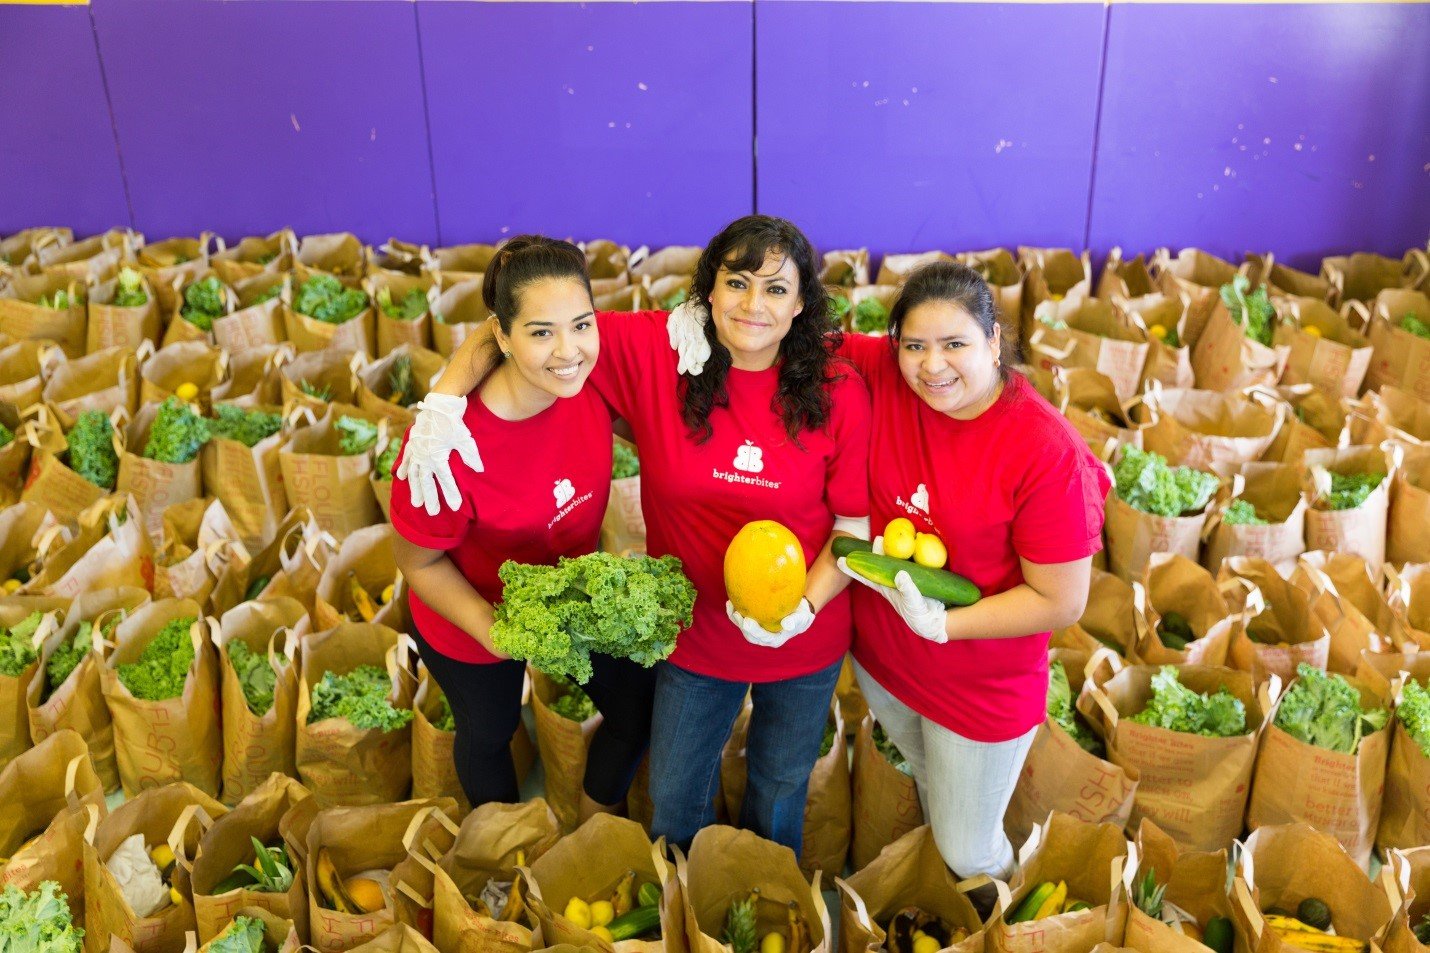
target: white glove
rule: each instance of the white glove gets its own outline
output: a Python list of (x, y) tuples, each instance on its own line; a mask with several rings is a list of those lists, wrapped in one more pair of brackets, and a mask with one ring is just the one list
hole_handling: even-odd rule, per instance
[(468, 398), (432, 393), (414, 406), (419, 411), (407, 434), (406, 448), (395, 476), (408, 480), (411, 502), (414, 507), (425, 508), (429, 515), (435, 516), (442, 510), (436, 487), (440, 485), (447, 507), (454, 510), (460, 505), (461, 497), (451, 470), (450, 455), (455, 450), (464, 463), (475, 472), (483, 472), (483, 464), (472, 436), (463, 419), (467, 408)]
[(710, 319), (709, 309), (702, 303), (693, 299), (687, 299), (671, 311), (667, 320), (667, 329), (670, 345), (679, 355), (678, 373), (698, 376), (703, 370), (704, 365), (711, 355), (710, 345), (705, 335), (704, 327)]
[(735, 610), (732, 603), (727, 600), (726, 606), (728, 618), (741, 632), (746, 640), (753, 644), (769, 648), (779, 648), (791, 639), (809, 629), (815, 619), (815, 614), (808, 600), (802, 598), (796, 610), (781, 620), (779, 632), (770, 632), (755, 620), (744, 616)]
[[(885, 598), (914, 633), (924, 639), (941, 644), (948, 642), (946, 627), (947, 610), (942, 602), (922, 595), (907, 572), (902, 570), (895, 575), (895, 588), (877, 584), (850, 569), (844, 557), (837, 561), (838, 568), (855, 581), (872, 589)], [(882, 537), (876, 537), (873, 544), (875, 553), (882, 553)]]

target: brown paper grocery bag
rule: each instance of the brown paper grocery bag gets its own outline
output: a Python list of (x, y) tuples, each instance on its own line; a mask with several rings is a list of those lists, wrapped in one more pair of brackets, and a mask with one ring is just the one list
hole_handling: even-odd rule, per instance
[(280, 842), (279, 823), (285, 813), (310, 796), (306, 789), (290, 777), (275, 772), (253, 789), (228, 813), (204, 826), (195, 853), (184, 858), (184, 863), (191, 863), (190, 876), (199, 938), (203, 944), (214, 938), (241, 909), (255, 907), (292, 922), (301, 938), (307, 936), (307, 904), (302, 867), (290, 852), (289, 865), (295, 875), (290, 889), (282, 893), (264, 892), (240, 888), (215, 895), (214, 889), (241, 864), (254, 865), (253, 837), (268, 847)]
[(1147, 450), (1161, 454), (1173, 465), (1184, 465), (1208, 471), (1218, 465), (1234, 465), (1257, 460), (1273, 442), (1284, 418), (1284, 411), (1274, 399), (1251, 400), (1232, 394), (1215, 393), (1207, 390), (1171, 390), (1152, 385), (1145, 396), (1140, 409), (1134, 411), (1135, 418), (1145, 421), (1142, 444)]
[(873, 739), (874, 718), (871, 713), (859, 726), (855, 740), (852, 767), (852, 799), (853, 821), (850, 864), (853, 870), (860, 870), (874, 860), (884, 847), (924, 823), (924, 814), (913, 777), (894, 767), (875, 746)]
[[(1361, 556), (1377, 570), (1384, 561), (1390, 489), (1402, 449), (1394, 446), (1387, 450), (1368, 446), (1352, 446), (1333, 449), (1309, 450), (1302, 456), (1305, 473), (1303, 487), (1311, 504), (1307, 512), (1306, 535), (1307, 549), (1354, 553)], [(1387, 475), (1361, 505), (1352, 509), (1336, 511), (1326, 509), (1322, 501), (1329, 490), (1330, 472), (1343, 474), (1376, 473)]]
[[(337, 550), (327, 562), (317, 583), (314, 599), (313, 621), (315, 629), (322, 631), (345, 622), (372, 621), (400, 631), (409, 631), (410, 617), (405, 608), (402, 597), (403, 589), (394, 553), (395, 530), (388, 522), (356, 530), (343, 539)], [(353, 589), (356, 585), (368, 594), (368, 600), (377, 613), (367, 620), (355, 599)], [(390, 588), (393, 596), (385, 601), (383, 596)]]
[(162, 401), (176, 392), (181, 385), (190, 384), (198, 388), (198, 395), (193, 400), (206, 414), (210, 407), (209, 392), (227, 376), (228, 353), (205, 343), (192, 341), (164, 346), (142, 364), (140, 375), (140, 404)]
[[(1153, 554), (1141, 581), (1134, 584), (1134, 623), (1137, 633), (1131, 656), (1137, 663), (1153, 665), (1189, 663), (1216, 666), (1226, 664), (1236, 611), (1229, 606), (1215, 578), (1195, 562), (1174, 554)], [(1186, 621), (1194, 637), (1183, 650), (1166, 646), (1158, 635), (1159, 628), (1172, 613)]]
[(346, 348), (334, 347), (300, 354), (284, 364), (280, 370), (281, 402), (286, 409), (296, 406), (308, 407), (316, 417), (322, 417), (330, 403), (355, 404), (357, 399), (357, 372), (366, 366), (367, 359), (361, 352)]
[(1141, 574), (1148, 564), (1151, 554), (1159, 552), (1178, 554), (1190, 559), (1196, 559), (1199, 553), (1201, 536), (1207, 516), (1203, 513), (1189, 516), (1165, 517), (1139, 511), (1123, 501), (1113, 489), (1107, 497), (1105, 527), (1109, 565), (1113, 573), (1127, 581)]
[[(1379, 824), (1390, 732), (1383, 728), (1363, 737), (1355, 754), (1344, 754), (1301, 742), (1275, 724), (1275, 712), (1285, 697), (1283, 692), (1268, 720), (1255, 768), (1252, 792), (1245, 821), (1250, 829), (1302, 821), (1336, 837), (1360, 867), (1367, 868)], [(1363, 708), (1387, 708), (1391, 698), (1353, 680), (1352, 685), (1360, 690)]]
[[(1383, 851), (1387, 848), (1407, 849), (1430, 843), (1430, 799), (1424, 795), (1430, 782), (1430, 758), (1411, 735), (1403, 719), (1393, 714), (1389, 725), (1390, 747), (1385, 776), (1386, 780), (1376, 844)], [(1402, 704), (1405, 685), (1414, 680), (1422, 689), (1430, 685), (1430, 654), (1421, 653), (1417, 656), (1405, 657), (1390, 688), (1397, 708)]]
[(134, 261), (134, 250), (143, 246), (145, 236), (130, 229), (115, 227), (102, 234), (78, 241), (67, 242), (51, 240), (54, 236), (48, 236), (37, 241), (33, 247), (34, 259), (42, 272), (68, 274), (81, 279), (113, 270), (120, 261)]
[[(301, 940), (297, 929), (293, 921), (285, 918), (279, 917), (260, 907), (249, 906), (239, 908), (234, 911), (232, 919), (242, 916), (261, 921), (263, 925), (265, 949), (270, 949), (277, 953), (297, 953), (301, 946)], [(192, 953), (211, 953), (213, 946), (213, 940), (194, 948), (197, 938), (195, 934), (189, 933), (188, 938), (188, 947), (192, 949)], [(110, 953), (125, 953), (111, 948)]]
[(316, 813), (306, 833), (305, 882), (310, 885), (308, 900), (310, 943), (315, 949), (340, 953), (353, 948), (376, 936), (396, 921), (392, 900), (384, 909), (368, 914), (344, 913), (328, 908), (317, 885), (318, 864), (323, 856), (330, 859), (338, 875), (345, 879), (366, 870), (391, 870), (408, 856), (406, 842), (432, 820), (429, 815), (435, 811), (451, 817), (457, 808), (449, 799), (427, 799), (353, 807), (329, 808)]
[(1195, 378), (1191, 364), (1191, 350), (1184, 338), (1189, 302), (1187, 297), (1170, 297), (1158, 291), (1135, 298), (1113, 297), (1113, 304), (1134, 324), (1146, 330), (1149, 347), (1141, 384), (1144, 389), (1148, 381), (1154, 380), (1169, 388), (1189, 389), (1195, 387)]
[(1192, 350), (1191, 361), (1197, 387), (1213, 391), (1230, 391), (1256, 385), (1274, 386), (1280, 379), (1290, 355), (1290, 343), (1280, 343), (1273, 333), (1272, 343), (1269, 347), (1249, 337), (1244, 328), (1236, 323), (1224, 302), (1218, 297)]
[(340, 277), (360, 278), (364, 275), (367, 261), (361, 240), (353, 233), (338, 233), (316, 234), (301, 236), (296, 251), (297, 265), (332, 273)]
[(1111, 666), (1117, 673), (1098, 684), (1105, 671), (1094, 658), (1096, 677), (1085, 686), (1076, 706), (1099, 729), (1108, 742), (1108, 757), (1113, 763), (1138, 771), (1139, 781), (1130, 822), (1135, 825), (1145, 818), (1153, 821), (1187, 850), (1222, 849), (1240, 832), (1258, 740), (1265, 713), (1249, 675), (1228, 668), (1196, 665), (1177, 666), (1179, 681), (1197, 692), (1211, 693), (1225, 687), (1245, 705), (1247, 731), (1243, 735), (1226, 738), (1205, 737), (1132, 722), (1129, 717), (1142, 711), (1152, 695), (1151, 680), (1158, 666), (1129, 666), (1118, 671), (1114, 659)]
[(1294, 677), (1298, 665), (1302, 663), (1324, 670), (1328, 662), (1330, 637), (1320, 616), (1313, 611), (1310, 596), (1303, 590), (1286, 582), (1268, 562), (1248, 557), (1233, 557), (1224, 562), (1219, 575), (1219, 581), (1240, 580), (1247, 586), (1246, 600), (1232, 633), (1228, 659), (1231, 666), (1250, 673), (1258, 685), (1275, 675), (1284, 684)]
[(442, 356), (424, 347), (401, 343), (396, 345), (381, 359), (359, 370), (356, 402), (359, 407), (389, 419), (391, 431), (399, 437), (412, 422), (416, 413), (410, 406), (427, 395), (430, 385), (441, 373), (446, 363)]
[(40, 612), (39, 625), (30, 638), (31, 647), (36, 650), (34, 658), (22, 667), (16, 675), (0, 675), (0, 768), (32, 746), (27, 715), (27, 699), (33, 681), (44, 678), (38, 650), (58, 626), (58, 614), (22, 605), (2, 605), (0, 609), (0, 629), (7, 630), (19, 624), (36, 612)]
[(1109, 439), (1142, 447), (1140, 424), (1135, 423), (1127, 407), (1119, 397), (1111, 379), (1093, 368), (1067, 368), (1059, 365), (1052, 368), (1055, 405), (1091, 446), (1105, 444)]
[(1091, 574), (1087, 604), (1077, 623), (1054, 633), (1054, 642), (1060, 646), (1077, 648), (1089, 655), (1104, 646), (1123, 657), (1130, 657), (1137, 638), (1137, 628), (1133, 617), (1136, 612), (1134, 590), (1126, 581), (1112, 574), (1094, 568)]
[(404, 923), (397, 923), (390, 926), (375, 937), (360, 944), (352, 949), (361, 953), (438, 953), (437, 948), (412, 927)]
[(141, 343), (138, 349), (110, 348), (56, 365), (46, 381), (42, 396), (66, 430), (84, 410), (97, 409), (108, 415), (120, 407), (131, 415), (138, 409), (138, 379), (137, 368), (151, 353), (149, 345)]
[(1139, 298), (1156, 292), (1155, 281), (1149, 269), (1144, 255), (1139, 253), (1134, 258), (1126, 258), (1121, 247), (1115, 247), (1109, 252), (1096, 286), (1096, 297), (1110, 301), (1117, 297), (1128, 298)]
[(131, 497), (115, 496), (101, 500), (79, 515), (79, 530), (66, 542), (61, 542), (54, 551), (43, 546), (42, 569), (31, 580), (28, 590), (70, 599), (92, 589), (120, 586), (133, 586), (152, 591), (154, 575), (152, 542), (142, 527), (142, 514)]
[[(1157, 885), (1165, 888), (1164, 900), (1195, 918), (1195, 924), (1202, 930), (1213, 917), (1223, 917), (1235, 923), (1233, 905), (1226, 889), (1228, 863), (1226, 850), (1211, 852), (1188, 852), (1179, 850), (1174, 840), (1148, 820), (1144, 820), (1137, 830), (1138, 881), (1149, 873)], [(1129, 905), (1126, 935), (1123, 941), (1127, 947), (1140, 953), (1204, 953), (1206, 946), (1164, 922), (1148, 916), (1135, 903)], [(1234, 931), (1234, 950), (1238, 953), (1250, 953), (1250, 946), (1245, 935)]]
[(1384, 385), (1377, 391), (1367, 394), (1378, 427), (1371, 430), (1373, 436), (1380, 439), (1391, 438), (1412, 446), (1430, 442), (1430, 398), (1421, 398), (1406, 390), (1390, 385)]
[[(274, 773), (296, 775), (295, 746), (298, 667), (297, 652), (299, 642), (309, 632), (310, 622), (305, 608), (293, 598), (279, 597), (244, 603), (227, 611), (220, 619), (217, 638), (222, 708), (223, 746), (223, 800), (232, 804), (247, 796)], [(241, 641), (253, 652), (264, 656), (276, 673), (272, 707), (258, 715), (249, 707), (239, 677), (230, 659), (231, 644)]]
[(953, 935), (962, 930), (963, 939), (950, 939), (941, 949), (970, 953), (980, 953), (984, 948), (983, 924), (960, 884), (945, 864), (927, 824), (907, 834), (885, 848), (872, 863), (845, 881), (835, 878), (840, 900), (839, 950), (843, 953), (868, 953), (885, 948), (890, 920), (906, 907), (915, 907), (940, 919)]
[(1338, 297), (1334, 288), (1324, 277), (1290, 267), (1276, 260), (1273, 252), (1262, 255), (1247, 253), (1246, 260), (1248, 267), (1247, 274), (1252, 287), (1266, 286), (1271, 297), (1307, 298), (1330, 302)]
[(145, 791), (122, 804), (101, 821), (96, 808), (91, 808), (91, 827), (87, 829), (84, 850), (85, 950), (95, 953), (105, 950), (111, 937), (121, 939), (137, 953), (176, 953), (184, 948), (184, 934), (196, 927), (187, 870), (176, 866), (172, 879), (181, 897), (145, 917), (138, 917), (123, 896), (118, 882), (105, 865), (124, 839), (142, 833), (147, 849), (167, 843), (177, 834), (181, 848), (192, 854), (200, 832), (187, 819), (201, 810), (210, 819), (220, 818), (228, 809), (203, 792), (184, 782), (174, 782)]
[[(1344, 401), (1334, 395), (1310, 385), (1303, 384), (1277, 388), (1274, 395), (1285, 408), (1282, 426), (1269, 447), (1260, 455), (1263, 461), (1284, 462), (1299, 466), (1306, 450), (1332, 447), (1351, 442), (1352, 419)], [(1270, 392), (1257, 387), (1246, 392), (1249, 398), (1258, 400), (1269, 408), (1274, 405)]]
[[(992, 953), (1032, 953), (1039, 950), (1054, 953), (1081, 953), (1102, 942), (1117, 943), (1124, 934), (1128, 906), (1126, 878), (1131, 876), (1128, 844), (1120, 828), (1113, 824), (1090, 824), (1062, 814), (1054, 814), (1037, 828), (1019, 853), (1019, 869), (1007, 886), (995, 880), (1000, 899), (987, 926), (987, 949)], [(1067, 894), (1091, 905), (1089, 909), (1051, 916), (1035, 921), (1015, 924), (1006, 922), (1023, 898), (1043, 881), (1067, 882)]]
[(1392, 641), (1401, 652), (1430, 651), (1430, 564), (1409, 564), (1399, 571), (1387, 564), (1382, 570), (1387, 580), (1386, 587), (1387, 602), (1393, 610), (1396, 621), (1391, 633)]
[(1036, 321), (1048, 326), (1035, 329), (1028, 342), (1035, 355), (1067, 354), (1054, 360), (1060, 366), (1092, 368), (1108, 377), (1112, 382), (1120, 400), (1128, 400), (1139, 392), (1149, 347), (1147, 332), (1130, 320), (1109, 302), (1095, 298), (1064, 299), (1059, 301), (1045, 301), (1035, 313)]
[(1297, 298), (1288, 302), (1284, 309), (1285, 319), (1277, 326), (1275, 343), (1288, 345), (1290, 349), (1281, 383), (1288, 385), (1308, 383), (1347, 397), (1356, 397), (1372, 360), (1372, 346), (1368, 338), (1353, 327), (1346, 317), (1333, 309), (1322, 300)]
[[(135, 248), (135, 266), (156, 286), (172, 287), (176, 279), (183, 283), (208, 271), (211, 246), (221, 251), (226, 247), (223, 239), (207, 231), (196, 237), (176, 237)], [(176, 305), (175, 299), (161, 295), (160, 302), (162, 310), (171, 311)]]
[(0, 347), (0, 402), (9, 403), (21, 411), (41, 401), (45, 379), (65, 360), (64, 352), (56, 346), (40, 341), (22, 340)]
[(1220, 300), (1219, 292), (1222, 285), (1231, 282), (1237, 272), (1236, 266), (1204, 251), (1193, 248), (1183, 248), (1174, 259), (1167, 248), (1156, 251), (1150, 267), (1159, 290), (1171, 297), (1187, 296), (1188, 308), (1182, 341), (1194, 347), (1201, 337), (1213, 310)]
[(33, 573), (39, 554), (36, 539), (55, 525), (55, 520), (43, 506), (29, 502), (17, 502), (0, 510), (0, 579), (28, 579)]
[(1430, 523), (1430, 442), (1417, 447), (1409, 447), (1404, 450), (1402, 463), (1392, 480), (1387, 532), (1386, 551), (1387, 560), (1394, 565), (1430, 562), (1430, 533), (1425, 532)]
[(211, 399), (216, 402), (235, 404), (246, 409), (258, 406), (281, 405), (283, 401), (279, 369), (295, 355), (287, 344), (253, 346), (231, 356), (229, 367), (230, 377), (211, 391)]
[[(76, 522), (80, 513), (104, 499), (111, 488), (98, 486), (81, 475), (69, 466), (67, 435), (62, 430), (57, 416), (44, 404), (31, 407), (30, 419), (17, 435), (17, 443), (21, 438), (32, 447), (30, 466), (20, 493), (21, 501), (43, 508), (52, 514), (57, 521), (68, 524)], [(113, 447), (116, 457), (123, 452), (125, 413), (116, 410), (111, 418)]]
[(272, 542), (256, 554), (251, 562), (243, 565), (232, 563), (220, 578), (211, 597), (216, 612), (225, 612), (252, 597), (268, 599), (283, 596), (294, 598), (312, 615), (315, 610), (315, 590), (324, 568), (336, 549), (336, 541), (319, 527), (309, 510), (303, 507), (295, 507), (289, 511), (280, 524)]
[(1090, 297), (1094, 291), (1090, 257), (1086, 252), (1080, 256), (1065, 248), (1039, 248), (1019, 246), (1017, 250), (1018, 261), (1025, 274), (1022, 302), (1022, 340), (1028, 341), (1034, 328), (1034, 314), (1038, 306), (1045, 301), (1059, 301)]
[(160, 306), (155, 286), (141, 277), (140, 286), (147, 298), (141, 305), (121, 306), (114, 303), (118, 284), (118, 276), (92, 286), (89, 297), (85, 353), (92, 353), (112, 347), (135, 349), (146, 340), (156, 347), (160, 337)]
[(545, 773), (545, 797), (566, 831), (576, 828), (587, 756), (591, 739), (602, 720), (599, 712), (581, 724), (556, 714), (549, 705), (566, 691), (554, 679), (534, 669), (529, 669), (531, 684), (531, 704), (535, 722), (536, 741)]
[(1301, 823), (1263, 827), (1253, 832), (1245, 841), (1234, 873), (1232, 895), (1237, 922), (1260, 952), (1301, 948), (1287, 943), (1266, 926), (1262, 912), (1277, 909), (1294, 911), (1302, 900), (1315, 896), (1329, 906), (1336, 935), (1364, 940), (1374, 937), (1392, 916), (1392, 904), (1382, 889), (1374, 883), (1332, 836)]
[(153, 403), (144, 405), (125, 431), (125, 450), (120, 456), (116, 492), (133, 496), (145, 519), (145, 530), (156, 539), (162, 526), (163, 511), (170, 506), (200, 497), (203, 486), (198, 456), (186, 463), (166, 463), (143, 455), (162, 404)]
[[(210, 630), (215, 624), (203, 618), (196, 602), (175, 599), (151, 603), (134, 610), (114, 631), (114, 647), (101, 671), (101, 683), (114, 725), (115, 745), (121, 781), (127, 796), (180, 779), (213, 796), (218, 795), (222, 743), (216, 662)], [(184, 617), (197, 617), (189, 633), (196, 652), (180, 696), (160, 701), (136, 699), (120, 680), (117, 666), (134, 662), (167, 622)]]
[[(681, 246), (671, 245), (652, 251), (645, 245), (631, 252), (626, 266), (632, 278), (638, 280), (645, 277), (656, 278), (668, 275), (681, 275), (690, 276), (694, 274), (703, 248), (699, 246)], [(869, 256), (867, 248), (851, 250), (826, 252), (823, 256), (823, 268), (820, 279), (826, 283), (849, 284), (842, 279), (844, 269), (853, 274), (856, 283), (868, 283)]]
[(1430, 909), (1430, 847), (1389, 851), (1388, 862), (1381, 872), (1381, 879), (1387, 894), (1396, 910), (1378, 945), (1386, 953), (1424, 953), (1430, 945), (1421, 942), (1411, 928), (1422, 923)]
[[(434, 276), (430, 274), (411, 275), (385, 271), (371, 275), (363, 284), (375, 306), (375, 323), (376, 356), (383, 357), (399, 345), (427, 349), (431, 344), (431, 304), (439, 297)], [(412, 319), (400, 317), (406, 297), (415, 290), (428, 302), (427, 307)], [(389, 313), (383, 302), (390, 302), (395, 313)]]
[[(202, 484), (224, 507), (232, 519), (236, 536), (250, 552), (258, 552), (274, 537), (280, 520), (288, 508), (283, 484), (279, 452), (286, 438), (281, 429), (251, 447), (239, 440), (217, 437), (210, 439), (200, 452), (199, 465)], [(258, 405), (245, 409), (274, 413), (280, 412), (278, 407)]]
[[(478, 273), (465, 278), (443, 271), (441, 277), (440, 294), (433, 313), (432, 333), (434, 349), (444, 357), (449, 357), (477, 327), (491, 315), (482, 298), (482, 277)], [(436, 254), (440, 257), (442, 253), (439, 249)]]
[[(332, 324), (298, 312), (293, 307), (305, 283), (313, 276), (329, 270), (312, 267), (299, 262), (292, 272), (284, 310), (285, 327), (287, 338), (299, 352), (322, 350), (329, 347), (361, 351), (370, 356), (375, 353), (375, 315), (371, 303), (356, 315), (341, 324)], [(345, 287), (361, 289), (361, 278), (341, 274), (333, 274)]]
[(1347, 256), (1330, 256), (1322, 260), (1321, 275), (1336, 291), (1340, 301), (1373, 301), (1383, 290), (1398, 289), (1411, 286), (1406, 274), (1409, 261), (1365, 252), (1357, 252)]
[(1412, 313), (1425, 320), (1424, 315), (1430, 312), (1430, 295), (1417, 291), (1388, 289), (1379, 293), (1370, 309), (1366, 333), (1372, 345), (1373, 355), (1365, 383), (1367, 390), (1376, 391), (1387, 385), (1399, 387), (1424, 400), (1430, 400), (1430, 341), (1406, 330), (1402, 326), (1405, 316)]
[[(343, 455), (340, 451), (340, 436), (335, 424), (340, 415), (330, 408), (329, 413), (316, 423), (293, 427), (279, 452), (284, 489), (290, 506), (303, 506), (310, 510), (322, 529), (340, 537), (380, 522), (381, 514), (369, 483), (373, 462), (372, 450), (354, 455)], [(353, 407), (345, 413), (355, 416), (365, 416)]]
[(217, 278), (217, 274), (210, 268), (196, 262), (196, 267), (179, 271), (171, 275), (166, 283), (161, 283), (157, 289), (162, 309), (167, 319), (167, 323), (161, 339), (161, 347), (181, 343), (214, 343), (211, 318), (207, 323), (209, 328), (202, 326), (203, 318), (198, 315), (187, 316), (183, 313), (186, 307), (186, 295), (191, 287), (210, 278), (219, 280), (223, 314), (231, 314), (237, 306), (237, 298), (232, 288)]
[(431, 249), (432, 255), (436, 262), (435, 269), (443, 279), (452, 282), (463, 281), (478, 278), (486, 271), (498, 250), (498, 246), (484, 243), (473, 243)]
[(286, 340), (286, 329), (284, 321), (284, 292), (287, 288), (285, 276), (270, 273), (257, 275), (236, 281), (233, 286), (236, 303), (233, 312), (213, 321), (214, 338), (219, 347), (235, 355), (249, 349), (277, 344)]
[(1395, 625), (1395, 612), (1382, 593), (1379, 577), (1364, 560), (1354, 554), (1318, 552), (1302, 554), (1290, 581), (1306, 591), (1312, 601), (1312, 611), (1330, 633), (1327, 670), (1349, 675), (1357, 671), (1364, 651), (1380, 652), (1393, 650), (1390, 636)]
[[(475, 910), (467, 898), (478, 896), (489, 881), (511, 882), (517, 879), (519, 868), (535, 862), (555, 845), (560, 836), (560, 828), (543, 799), (539, 798), (513, 806), (494, 803), (482, 805), (464, 820), (449, 849), (430, 865), (433, 879), (433, 940), (439, 949), (456, 953), (523, 953), (533, 947), (533, 933), (525, 917), (496, 919)], [(422, 858), (415, 850), (410, 857)]]
[[(1305, 515), (1307, 504), (1301, 492), (1301, 477), (1299, 468), (1290, 464), (1270, 463), (1245, 463), (1223, 472), (1231, 481), (1223, 498), (1217, 502), (1208, 518), (1204, 534), (1203, 565), (1212, 572), (1217, 572), (1224, 560), (1239, 556), (1251, 557), (1269, 562), (1281, 571), (1289, 573), (1305, 546)], [(1225, 511), (1238, 498), (1253, 505), (1258, 516), (1267, 521), (1266, 525), (1228, 524), (1223, 519)]]
[(291, 269), (297, 245), (296, 237), (290, 229), (282, 229), (265, 237), (249, 236), (210, 256), (210, 264), (225, 282), (234, 283), (246, 278), (265, 273), (278, 274)]
[[(63, 274), (11, 276), (0, 298), (0, 325), (13, 339), (48, 340), (58, 344), (70, 359), (81, 357), (85, 353), (87, 288), (84, 280)], [(56, 293), (64, 293), (73, 304), (63, 308), (54, 308), (38, 303), (42, 298), (53, 300)]]
[[(0, 242), (0, 261), (6, 268), (23, 270), (30, 262), (32, 256), (42, 249), (47, 248), (61, 249), (74, 241), (73, 229), (65, 227), (41, 226), (23, 229), (8, 236)], [(38, 265), (37, 259), (33, 264)]]
[(941, 251), (936, 250), (924, 252), (884, 255), (874, 283), (878, 285), (901, 285), (912, 272), (925, 265), (942, 261), (946, 262), (955, 260), (953, 256)]
[(360, 729), (344, 718), (334, 717), (310, 723), (311, 690), (327, 671), (343, 675), (360, 665), (374, 665), (386, 669), (393, 683), (389, 702), (397, 709), (411, 709), (414, 688), (409, 659), (410, 642), (389, 627), (368, 623), (346, 623), (329, 630), (304, 636), (299, 644), (302, 657), (297, 706), (296, 759), (299, 777), (322, 806), (380, 804), (401, 800), (411, 784), (411, 724), (386, 732), (379, 729)]
[(36, 889), (44, 880), (59, 883), (77, 919), (83, 911), (83, 835), (90, 817), (87, 806), (93, 806), (101, 817), (106, 813), (103, 786), (89, 758), (85, 740), (76, 732), (63, 730), (36, 744), (33, 748), (11, 761), (0, 774), (0, 853), (7, 859), (0, 863), (0, 882), (28, 891)]

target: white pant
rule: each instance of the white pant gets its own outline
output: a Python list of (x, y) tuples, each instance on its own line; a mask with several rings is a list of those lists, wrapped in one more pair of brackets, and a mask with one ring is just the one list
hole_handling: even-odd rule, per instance
[(918, 714), (893, 696), (856, 662), (854, 667), (859, 686), (873, 714), (912, 769), (923, 810), (944, 862), (963, 880), (983, 873), (1006, 881), (1014, 871), (1015, 855), (1003, 826), (1004, 816), (1037, 728), (1020, 737), (999, 744), (972, 741)]

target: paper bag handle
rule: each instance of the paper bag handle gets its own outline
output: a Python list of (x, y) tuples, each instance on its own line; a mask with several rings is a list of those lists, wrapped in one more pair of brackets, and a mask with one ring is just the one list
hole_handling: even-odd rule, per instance
[(80, 803), (75, 790), (78, 770), (84, 762), (88, 760), (88, 752), (76, 756), (69, 761), (66, 767), (64, 790), (67, 803), (73, 807)]
[(840, 877), (836, 876), (834, 880), (836, 890), (849, 899), (853, 907), (856, 920), (861, 927), (867, 930), (872, 930), (873, 924), (867, 910), (867, 905), (861, 896), (844, 880)]
[(192, 875), (192, 862), (187, 858), (185, 846), (185, 836), (191, 823), (197, 821), (201, 832), (206, 832), (212, 827), (213, 821), (201, 805), (197, 803), (186, 805), (178, 816), (167, 838), (167, 843), (174, 855), (177, 863)]
[(1259, 906), (1251, 895), (1249, 886), (1241, 876), (1233, 877), (1232, 895), (1232, 902), (1242, 910), (1245, 919), (1250, 929), (1254, 940), (1259, 941), (1265, 929), (1265, 921)]

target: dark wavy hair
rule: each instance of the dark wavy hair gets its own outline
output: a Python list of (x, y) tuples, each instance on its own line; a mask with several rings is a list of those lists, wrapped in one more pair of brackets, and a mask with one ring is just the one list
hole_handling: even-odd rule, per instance
[[(919, 267), (909, 274), (890, 309), (888, 335), (891, 348), (897, 350), (903, 325), (911, 309), (930, 301), (943, 301), (960, 307), (972, 317), (988, 341), (992, 342), (999, 325), (997, 304), (989, 285), (977, 271), (954, 261), (935, 261)], [(1016, 360), (1017, 354), (1008, 334), (1003, 334), (999, 340), (1000, 359), (999, 374), (1004, 380), (1008, 379), (1009, 365)]]
[[(732, 222), (708, 243), (700, 258), (689, 290), (693, 299), (709, 304), (719, 268), (723, 265), (728, 271), (759, 271), (770, 253), (784, 255), (796, 266), (802, 308), (779, 346), (779, 375), (774, 407), (791, 439), (799, 446), (798, 434), (803, 429), (817, 430), (828, 424), (832, 402), (827, 387), (841, 376), (832, 372), (834, 353), (842, 338), (831, 330), (828, 296), (820, 279), (821, 259), (805, 235), (788, 220), (764, 215), (750, 215)], [(682, 420), (701, 444), (714, 433), (708, 419), (716, 406), (728, 406), (727, 378), (733, 362), (729, 351), (717, 338), (714, 319), (706, 322), (704, 330), (712, 352), (700, 376), (681, 375)]]

